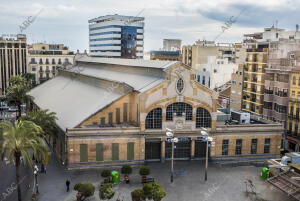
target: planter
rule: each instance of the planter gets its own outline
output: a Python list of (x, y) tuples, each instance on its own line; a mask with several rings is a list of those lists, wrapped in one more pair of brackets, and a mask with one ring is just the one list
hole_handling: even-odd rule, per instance
[(146, 183), (147, 176), (146, 178), (146, 176), (142, 176), (142, 183)]
[(37, 198), (36, 194), (32, 194), (31, 199), (33, 201), (35, 201)]
[(130, 176), (126, 175), (124, 177), (124, 181), (128, 184), (130, 182), (129, 177)]

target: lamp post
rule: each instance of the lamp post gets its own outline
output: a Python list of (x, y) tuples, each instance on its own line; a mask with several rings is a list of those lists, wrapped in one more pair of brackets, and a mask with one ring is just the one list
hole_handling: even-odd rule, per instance
[(202, 130), (201, 133), (203, 136), (206, 136), (206, 157), (205, 172), (205, 181), (207, 181), (207, 177), (208, 163), (208, 146), (209, 140), (211, 143), (213, 139), (211, 138), (213, 137), (209, 137), (207, 132)]
[(38, 186), (38, 182), (37, 178), (39, 169), (38, 168), (36, 164), (34, 167), (34, 172), (35, 182), (36, 194), (39, 194)]
[(166, 136), (171, 138), (172, 147), (171, 162), (171, 183), (173, 182), (174, 172), (174, 167), (173, 163), (174, 159), (174, 143), (177, 143), (178, 142), (178, 138), (176, 138), (174, 137), (174, 133), (171, 129), (167, 128), (166, 129)]

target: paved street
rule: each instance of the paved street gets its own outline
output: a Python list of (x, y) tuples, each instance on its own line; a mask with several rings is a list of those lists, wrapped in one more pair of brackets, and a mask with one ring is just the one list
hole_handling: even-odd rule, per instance
[[(209, 168), (208, 181), (204, 183), (204, 163), (200, 161), (194, 161), (190, 162), (184, 161), (175, 161), (176, 176), (173, 184), (170, 184), (169, 171), (170, 163), (150, 163), (151, 173), (150, 177), (152, 177), (166, 189), (167, 195), (163, 201), (196, 201), (200, 200), (213, 201), (256, 201), (288, 201), (293, 200), (283, 193), (270, 185), (259, 178), (260, 168), (251, 166), (231, 167), (221, 167), (217, 165), (211, 165)], [(59, 164), (53, 162), (48, 166), (46, 175), (40, 175), (39, 178), (40, 195), (39, 200), (44, 201), (75, 201), (76, 192), (72, 190), (75, 183), (80, 182), (92, 182), (96, 187), (95, 195), (89, 201), (100, 200), (98, 195), (99, 183), (103, 180), (100, 175), (101, 169), (67, 171)], [(116, 191), (115, 197), (111, 200), (115, 200), (119, 197), (127, 201), (131, 201), (130, 192), (135, 189), (143, 187), (140, 182), (141, 178), (138, 174), (138, 168), (135, 167), (132, 175), (130, 184), (126, 184), (122, 183), (114, 187)], [(251, 179), (255, 186), (257, 194), (256, 200), (254, 195), (247, 196), (245, 192), (245, 179)], [(71, 182), (71, 191), (67, 194), (65, 183), (67, 177)], [(118, 168), (113, 169), (118, 170)]]
[[(7, 165), (5, 161), (0, 161), (0, 201), (15, 201), (17, 200), (16, 179), (16, 173), (15, 166), (8, 164)], [(21, 181), (22, 197), (26, 197), (26, 196), (28, 192), (28, 185), (31, 184), (32, 180), (32, 171), (30, 167), (21, 165)]]

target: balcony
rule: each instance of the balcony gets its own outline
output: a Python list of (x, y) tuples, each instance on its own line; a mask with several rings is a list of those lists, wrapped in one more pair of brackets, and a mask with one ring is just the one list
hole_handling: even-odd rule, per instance
[(44, 72), (43, 69), (40, 69), (39, 72), (42, 73)]
[(35, 61), (30, 61), (29, 65), (30, 64), (37, 64), (37, 62)]
[(296, 98), (291, 98), (289, 99), (291, 102), (300, 103), (300, 99)]

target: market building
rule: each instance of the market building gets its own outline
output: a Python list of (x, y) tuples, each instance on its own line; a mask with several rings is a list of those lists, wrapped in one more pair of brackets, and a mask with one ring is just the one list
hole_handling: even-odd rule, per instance
[(165, 161), (171, 157), (171, 143), (165, 133), (167, 128), (172, 129), (180, 141), (176, 144), (175, 159), (186, 160), (204, 159), (207, 145), (202, 140), (201, 130), (205, 130), (213, 139), (209, 149), (209, 156), (211, 160), (265, 159), (279, 156), (283, 129), (281, 124), (259, 119), (251, 119), (248, 124), (229, 124), (230, 115), (218, 110), (218, 93), (202, 85), (194, 80), (195, 72), (191, 67), (177, 61), (134, 60), (130, 59), (105, 58), (89, 57), (78, 58), (73, 68), (60, 70), (56, 77), (34, 88), (30, 93), (34, 98), (34, 102), (30, 106), (31, 110), (37, 107), (57, 113), (57, 124), (61, 131), (56, 139), (49, 139), (51, 146), (55, 140), (55, 152), (69, 168), (87, 168), (107, 165), (140, 164), (146, 161)]

